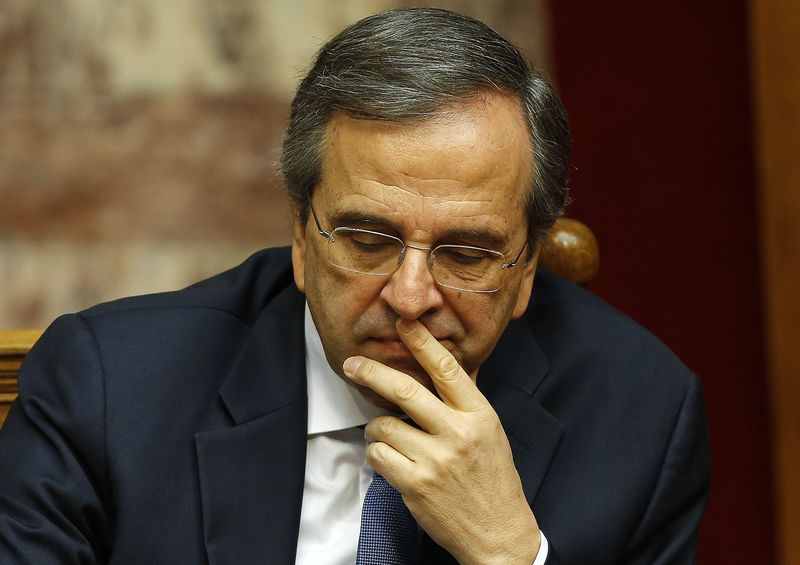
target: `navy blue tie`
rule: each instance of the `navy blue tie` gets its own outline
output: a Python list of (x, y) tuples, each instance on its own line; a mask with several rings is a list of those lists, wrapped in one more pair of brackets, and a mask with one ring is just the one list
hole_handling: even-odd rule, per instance
[(419, 530), (415, 520), (405, 505), (399, 492), (393, 487), (376, 471), (366, 493), (361, 518), (361, 528), (355, 565), (413, 565), (416, 561), (417, 548), (419, 541)]

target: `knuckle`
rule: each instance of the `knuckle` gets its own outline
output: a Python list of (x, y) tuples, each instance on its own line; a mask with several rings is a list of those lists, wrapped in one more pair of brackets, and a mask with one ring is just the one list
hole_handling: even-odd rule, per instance
[(374, 467), (384, 463), (386, 459), (384, 451), (384, 444), (380, 442), (374, 442), (367, 445), (365, 453), (367, 461)]
[(432, 477), (432, 481), (446, 475), (450, 470), (459, 468), (460, 464), (462, 461), (462, 456), (458, 453), (457, 449), (449, 448), (438, 453), (437, 457), (433, 463), (433, 470), (435, 473)]
[(415, 349), (422, 350), (428, 346), (432, 337), (429, 333), (417, 330), (415, 330), (410, 336), (411, 344)]
[(423, 495), (433, 490), (436, 485), (440, 484), (439, 475), (433, 468), (426, 466), (419, 470), (416, 475), (416, 483), (418, 487), (418, 492)]
[(479, 438), (470, 429), (459, 428), (453, 432), (453, 444), (457, 453), (462, 456), (474, 453), (479, 447)]
[(415, 397), (418, 393), (421, 385), (414, 380), (408, 379), (409, 380), (404, 380), (396, 385), (395, 392), (398, 399), (402, 401), (408, 401)]
[(396, 421), (392, 418), (388, 417), (382, 417), (377, 421), (378, 432), (381, 437), (385, 437), (391, 435), (396, 429), (397, 425)]
[(452, 355), (448, 354), (443, 356), (437, 363), (440, 376), (445, 379), (451, 380), (457, 377), (461, 370), (460, 366), (456, 360)]

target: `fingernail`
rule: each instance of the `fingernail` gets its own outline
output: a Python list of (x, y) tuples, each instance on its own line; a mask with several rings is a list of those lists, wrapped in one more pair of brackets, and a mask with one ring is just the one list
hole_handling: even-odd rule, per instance
[(345, 373), (348, 377), (352, 376), (358, 369), (362, 363), (362, 359), (358, 357), (351, 357), (346, 360), (343, 365), (343, 369)]

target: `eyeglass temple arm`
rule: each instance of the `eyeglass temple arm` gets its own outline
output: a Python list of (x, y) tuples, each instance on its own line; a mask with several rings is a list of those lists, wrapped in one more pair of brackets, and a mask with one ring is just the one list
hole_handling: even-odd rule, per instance
[(526, 239), (525, 245), (523, 246), (513, 262), (504, 264), (502, 268), (507, 269), (512, 268), (516, 266), (522, 254), (527, 248), (529, 244), (529, 239)]
[(309, 205), (319, 233), (324, 237), (329, 238), (333, 235), (327, 231), (322, 228), (317, 215), (312, 205), (309, 202)]

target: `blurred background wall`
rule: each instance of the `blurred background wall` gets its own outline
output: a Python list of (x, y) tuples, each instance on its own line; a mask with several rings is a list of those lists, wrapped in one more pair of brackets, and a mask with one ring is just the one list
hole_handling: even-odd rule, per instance
[(587, 222), (601, 239), (601, 274), (592, 289), (662, 337), (703, 379), (708, 403), (714, 467), (713, 491), (701, 534), (700, 564), (800, 563), (800, 492), (795, 484), (800, 472), (799, 384), (800, 300), (795, 289), (800, 270), (800, 68), (800, 4), (769, 0), (728, 0), (594, 3), (536, 0), (454, 0), (441, 2), (252, 0), (0, 0), (0, 327), (44, 327), (58, 314), (122, 295), (176, 288), (236, 264), (257, 248), (288, 243), (288, 206), (275, 165), (291, 93), (316, 49), (342, 26), (383, 8), (422, 4), (451, 8), (483, 19), (514, 40), (558, 82), (575, 132), (571, 214)]
[[(276, 168), (283, 128), (294, 88), (317, 48), (342, 27), (372, 12), (413, 3), (388, 0), (297, 1), (293, 0), (118, 0), (0, 0), (0, 297), (1, 327), (45, 327), (56, 315), (122, 295), (177, 288), (234, 265), (262, 246), (288, 244), (288, 206)], [(547, 64), (545, 5), (514, 0), (492, 3), (473, 0), (454, 0), (438, 4), (471, 14), (504, 30), (536, 59)]]

